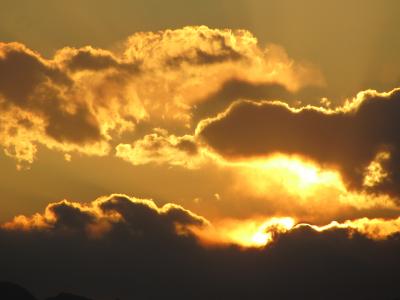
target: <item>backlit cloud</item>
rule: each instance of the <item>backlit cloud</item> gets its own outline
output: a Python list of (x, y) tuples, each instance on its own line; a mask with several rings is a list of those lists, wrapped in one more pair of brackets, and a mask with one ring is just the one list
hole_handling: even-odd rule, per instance
[(31, 163), (35, 158), (38, 145), (65, 152), (77, 151), (85, 154), (107, 155), (110, 150), (110, 143), (126, 132), (133, 132), (137, 123), (148, 122), (156, 127), (178, 126), (185, 128), (191, 125), (192, 111), (195, 105), (220, 88), (227, 80), (238, 79), (253, 83), (278, 83), (290, 90), (296, 90), (303, 86), (323, 84), (323, 77), (312, 65), (296, 63), (288, 57), (283, 49), (274, 45), (262, 47), (250, 32), (243, 30), (222, 30), (199, 26), (173, 30), (137, 33), (128, 38), (121, 49), (113, 51), (87, 46), (79, 49), (68, 47), (61, 49), (49, 60), (19, 43), (0, 43), (0, 84), (1, 134), (0, 143), (8, 155), (15, 157), (18, 161)]
[(399, 89), (388, 93), (380, 93), (373, 91), (363, 92), (343, 106), (331, 109), (327, 108), (310, 106), (298, 109), (294, 109), (281, 102), (264, 102), (240, 101), (233, 104), (223, 113), (214, 118), (203, 120), (197, 128), (197, 133), (205, 143), (210, 148), (228, 159), (238, 159), (267, 156), (277, 153), (301, 155), (315, 161), (325, 167), (339, 170), (345, 182), (349, 187), (399, 195), (399, 184), (400, 173), (398, 169), (400, 147), (397, 136), (398, 129), (399, 95)]
[(120, 144), (116, 146), (116, 156), (121, 158), (135, 165), (156, 164), (166, 164), (172, 166), (181, 166), (189, 168), (194, 168), (199, 167), (203, 160), (197, 145), (192, 136), (188, 135), (180, 137), (173, 135), (169, 135), (167, 131), (162, 129), (156, 128), (153, 133), (147, 135), (131, 144)]
[(167, 204), (160, 208), (151, 200), (132, 198), (122, 195), (115, 194), (108, 197), (102, 197), (88, 204), (82, 204), (65, 200), (55, 203), (49, 204), (43, 214), (36, 214), (31, 217), (27, 217), (22, 215), (15, 217), (13, 221), (4, 224), (2, 228), (6, 230), (38, 231), (55, 231), (61, 234), (74, 232), (85, 233), (90, 237), (99, 237), (104, 234), (118, 224), (126, 224), (132, 230), (132, 234), (149, 234), (154, 231), (168, 231), (172, 234), (177, 234), (184, 231), (185, 226), (192, 225), (200, 226), (208, 223), (205, 219), (175, 204)]
[[(215, 294), (223, 298), (240, 299), (249, 295), (255, 299), (272, 296), (282, 299), (292, 299), (294, 294), (278, 284), (285, 277), (285, 285), (301, 286), (302, 291), (319, 295), (329, 289), (344, 295), (342, 299), (352, 299), (379, 291), (379, 295), (385, 298), (395, 296), (398, 289), (397, 283), (392, 280), (400, 266), (398, 258), (400, 221), (396, 219), (366, 219), (350, 220), (340, 223), (335, 222), (322, 226), (299, 224), (293, 218), (287, 217), (265, 219), (221, 220), (212, 224), (205, 219), (175, 204), (169, 204), (159, 207), (151, 200), (143, 200), (122, 195), (110, 195), (85, 204), (81, 204), (64, 200), (49, 205), (44, 213), (30, 217), (20, 216), (0, 227), (1, 267), (0, 277), (15, 281), (35, 290), (36, 294), (56, 293), (61, 290), (90, 296), (100, 300), (116, 296), (128, 298), (133, 295), (154, 298), (161, 296), (177, 299), (185, 299), (196, 290), (194, 299), (212, 298)], [(350, 278), (362, 278), (363, 285), (351, 285), (350, 294), (347, 284)], [(344, 276), (336, 276), (338, 268), (343, 271)], [(67, 285), (73, 277), (74, 285)], [(315, 284), (316, 278), (323, 283)], [(240, 284), (232, 285), (237, 280)]]
[(64, 236), (82, 234), (90, 238), (107, 238), (108, 234), (117, 228), (123, 227), (131, 233), (133, 238), (140, 236), (164, 234), (173, 235), (193, 235), (206, 244), (235, 244), (242, 247), (263, 247), (273, 242), (276, 234), (285, 233), (302, 226), (307, 226), (319, 232), (336, 228), (347, 229), (351, 231), (355, 231), (372, 239), (385, 239), (400, 232), (400, 218), (385, 219), (381, 218), (363, 218), (339, 222), (335, 221), (325, 225), (313, 225), (302, 223), (291, 217), (274, 217), (268, 218), (259, 216), (251, 219), (244, 219), (222, 218), (212, 223), (205, 218), (194, 213), (178, 205), (171, 203), (158, 207), (152, 200), (135, 198), (119, 194), (112, 195), (99, 198), (89, 203), (81, 203), (64, 200), (59, 202), (49, 204), (43, 214), (37, 213), (30, 217), (22, 215), (16, 216), (12, 221), (4, 223), (0, 228), (5, 231), (26, 232), (42, 232)]

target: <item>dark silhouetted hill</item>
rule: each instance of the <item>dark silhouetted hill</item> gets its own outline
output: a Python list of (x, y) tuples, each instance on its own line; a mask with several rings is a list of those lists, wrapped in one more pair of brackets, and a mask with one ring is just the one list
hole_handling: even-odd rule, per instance
[(22, 287), (16, 284), (8, 282), (0, 282), (0, 299), (3, 300), (37, 300), (32, 294)]
[[(24, 288), (16, 284), (9, 282), (0, 282), (0, 300), (39, 300), (34, 297), (31, 293)], [(93, 300), (88, 298), (67, 293), (60, 293), (59, 295), (52, 297), (46, 298), (46, 300)]]

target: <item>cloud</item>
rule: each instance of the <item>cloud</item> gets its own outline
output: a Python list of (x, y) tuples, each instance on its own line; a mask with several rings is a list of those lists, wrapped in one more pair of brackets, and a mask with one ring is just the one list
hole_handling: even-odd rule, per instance
[(110, 51), (102, 49), (98, 49), (88, 46), (79, 49), (73, 48), (69, 48), (67, 47), (60, 50), (56, 53), (56, 60), (62, 64), (64, 68), (73, 73), (83, 71), (92, 71), (94, 72), (112, 68), (117, 69), (125, 70), (128, 72), (133, 72), (138, 71), (138, 66), (133, 63), (125, 63), (119, 59)]
[(20, 44), (13, 43), (11, 44), (1, 44), (0, 53), (0, 76), (3, 80), (0, 86), (0, 91), (3, 97), (2, 106), (7, 113), (14, 107), (31, 112), (35, 115), (41, 117), (45, 122), (44, 130), (47, 135), (60, 142), (70, 142), (83, 143), (99, 139), (100, 133), (95, 117), (91, 114), (87, 106), (83, 103), (74, 102), (68, 109), (68, 99), (63, 94), (63, 90), (68, 88), (72, 83), (70, 78), (58, 68), (50, 63), (43, 60), (36, 54)]
[(22, 215), (15, 217), (13, 221), (4, 224), (2, 227), (7, 230), (37, 231), (54, 231), (59, 233), (78, 232), (86, 233), (89, 236), (96, 237), (111, 229), (113, 225), (124, 223), (133, 234), (147, 234), (156, 233), (160, 231), (170, 234), (177, 234), (176, 229), (179, 227), (180, 232), (184, 231), (184, 227), (190, 225), (195, 225), (200, 226), (208, 223), (205, 219), (175, 204), (167, 204), (160, 208), (151, 200), (132, 198), (122, 195), (114, 194), (108, 197), (102, 197), (88, 204), (81, 204), (64, 200), (47, 206), (44, 214), (36, 214), (31, 217), (27, 217)]
[(169, 135), (166, 130), (159, 129), (155, 129), (153, 133), (147, 135), (131, 144), (120, 144), (116, 146), (116, 156), (128, 161), (134, 165), (155, 164), (166, 164), (172, 166), (183, 166), (189, 168), (196, 168), (200, 166), (203, 161), (196, 143), (191, 135), (190, 137), (189, 135), (178, 137), (174, 135)]
[[(301, 294), (310, 299), (359, 299), (392, 299), (400, 293), (397, 282), (393, 280), (400, 265), (398, 258), (399, 242), (399, 220), (373, 220), (363, 219), (320, 226), (297, 224), (287, 218), (271, 219), (258, 224), (259, 220), (241, 220), (211, 224), (203, 218), (175, 204), (169, 204), (159, 207), (151, 200), (145, 200), (114, 194), (83, 205), (65, 200), (49, 205), (44, 213), (28, 217), (20, 216), (0, 228), (0, 280), (6, 279), (23, 284), (41, 298), (61, 291), (87, 295), (94, 299), (127, 298), (154, 298), (164, 297), (178, 299), (244, 298), (261, 299), (269, 298), (290, 299)], [(241, 235), (249, 240), (255, 234), (256, 241), (260, 241), (266, 236), (272, 237), (267, 247), (253, 248), (235, 246), (226, 241), (209, 246), (204, 246), (200, 236), (194, 234), (193, 228), (217, 231), (219, 235), (230, 236), (242, 243)]]
[(74, 151), (90, 155), (106, 155), (114, 145), (114, 140), (120, 140), (124, 133), (130, 133), (139, 125), (147, 122), (154, 127), (187, 129), (192, 125), (193, 109), (211, 94), (216, 92), (228, 80), (238, 80), (255, 84), (277, 83), (292, 91), (305, 86), (318, 86), (323, 84), (323, 77), (316, 68), (308, 64), (293, 62), (281, 47), (274, 45), (262, 47), (251, 33), (245, 30), (213, 29), (203, 26), (172, 30), (136, 33), (129, 37), (119, 49), (111, 51), (88, 46), (80, 48), (66, 47), (58, 50), (53, 58), (47, 58), (19, 43), (0, 43), (0, 109), (1, 113), (0, 144), (8, 155), (16, 158), (19, 163), (33, 163), (39, 145), (66, 153)]
[(209, 95), (197, 104), (193, 114), (193, 118), (198, 121), (207, 117), (212, 117), (225, 110), (233, 102), (244, 99), (247, 100), (261, 101), (270, 100), (280, 100), (297, 107), (301, 105), (303, 100), (307, 100), (307, 104), (321, 105), (321, 99), (326, 96), (324, 89), (320, 86), (303, 86), (296, 91), (290, 90), (282, 84), (273, 82), (261, 83), (254, 83), (234, 78), (234, 79), (226, 81), (216, 92)]
[[(7, 154), (14, 156), (20, 161), (33, 162), (37, 142), (48, 144), (49, 148), (68, 149), (74, 149), (94, 154), (104, 151), (105, 146), (101, 144), (102, 138), (97, 120), (85, 102), (76, 101), (73, 94), (69, 92), (73, 83), (70, 77), (53, 63), (43, 59), (36, 53), (17, 43), (5, 44), (1, 42), (0, 47), (0, 95), (1, 123), (0, 128), (1, 135), (0, 142), (5, 148)], [(97, 144), (97, 151), (92, 147), (85, 149), (86, 144)]]
[(385, 194), (379, 195), (363, 191), (356, 191), (349, 189), (339, 172), (333, 169), (325, 168), (310, 160), (306, 160), (302, 157), (281, 154), (259, 159), (246, 159), (234, 162), (221, 159), (215, 160), (230, 172), (230, 182), (221, 187), (222, 200), (215, 204), (220, 206), (220, 210), (225, 216), (238, 217), (250, 217), (259, 215), (278, 216), (291, 216), (302, 222), (311, 222), (315, 224), (326, 224), (333, 220), (340, 221), (357, 218), (367, 217), (374, 218), (378, 217), (391, 218), (399, 215), (400, 208), (396, 199)]
[(226, 158), (234, 160), (268, 156), (276, 153), (297, 154), (315, 161), (325, 167), (339, 170), (344, 178), (345, 183), (351, 188), (364, 189), (375, 192), (382, 192), (397, 196), (399, 192), (400, 173), (397, 167), (400, 163), (399, 146), (397, 132), (400, 128), (397, 121), (400, 101), (400, 90), (394, 90), (388, 93), (379, 93), (375, 91), (367, 91), (359, 93), (357, 97), (340, 107), (333, 109), (311, 106), (295, 109), (281, 102), (265, 102), (240, 101), (233, 104), (227, 110), (216, 117), (204, 120), (197, 126), (197, 134), (203, 141), (205, 145)]

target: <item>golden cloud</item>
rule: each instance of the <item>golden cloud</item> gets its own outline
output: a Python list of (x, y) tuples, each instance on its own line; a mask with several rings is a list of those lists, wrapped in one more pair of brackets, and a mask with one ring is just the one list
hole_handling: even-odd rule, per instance
[(165, 31), (136, 33), (126, 40), (123, 49), (114, 51), (93, 48), (89, 46), (77, 49), (68, 47), (59, 50), (52, 59), (48, 59), (18, 43), (0, 43), (0, 108), (1, 112), (0, 143), (6, 150), (6, 154), (15, 157), (18, 161), (32, 163), (39, 145), (65, 152), (75, 151), (86, 154), (106, 155), (110, 150), (110, 143), (124, 132), (133, 131), (139, 122), (148, 122), (157, 127), (173, 126), (189, 127), (193, 108), (207, 96), (217, 91), (226, 81), (235, 79), (253, 83), (278, 83), (290, 90), (296, 90), (305, 85), (320, 85), (324, 83), (321, 74), (312, 65), (295, 63), (281, 47), (273, 45), (261, 47), (250, 32), (243, 30), (222, 30), (199, 26)]
[(120, 144), (116, 146), (116, 156), (121, 158), (135, 165), (156, 164), (166, 164), (172, 166), (182, 166), (188, 168), (199, 168), (205, 158), (200, 154), (197, 145), (192, 136), (188, 135), (178, 137), (174, 135), (169, 135), (167, 131), (159, 128), (155, 128), (153, 133), (147, 135), (131, 144)]

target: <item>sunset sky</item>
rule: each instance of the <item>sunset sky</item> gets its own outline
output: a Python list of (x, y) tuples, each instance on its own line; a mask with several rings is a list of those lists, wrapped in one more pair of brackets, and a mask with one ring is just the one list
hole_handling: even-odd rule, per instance
[(393, 299), (400, 296), (400, 287), (394, 278), (400, 278), (400, 54), (400, 2), (396, 0), (297, 1), (281, 0), (148, 1), (56, 0), (0, 0), (0, 279), (22, 284), (42, 298), (64, 290), (96, 299), (291, 299)]

